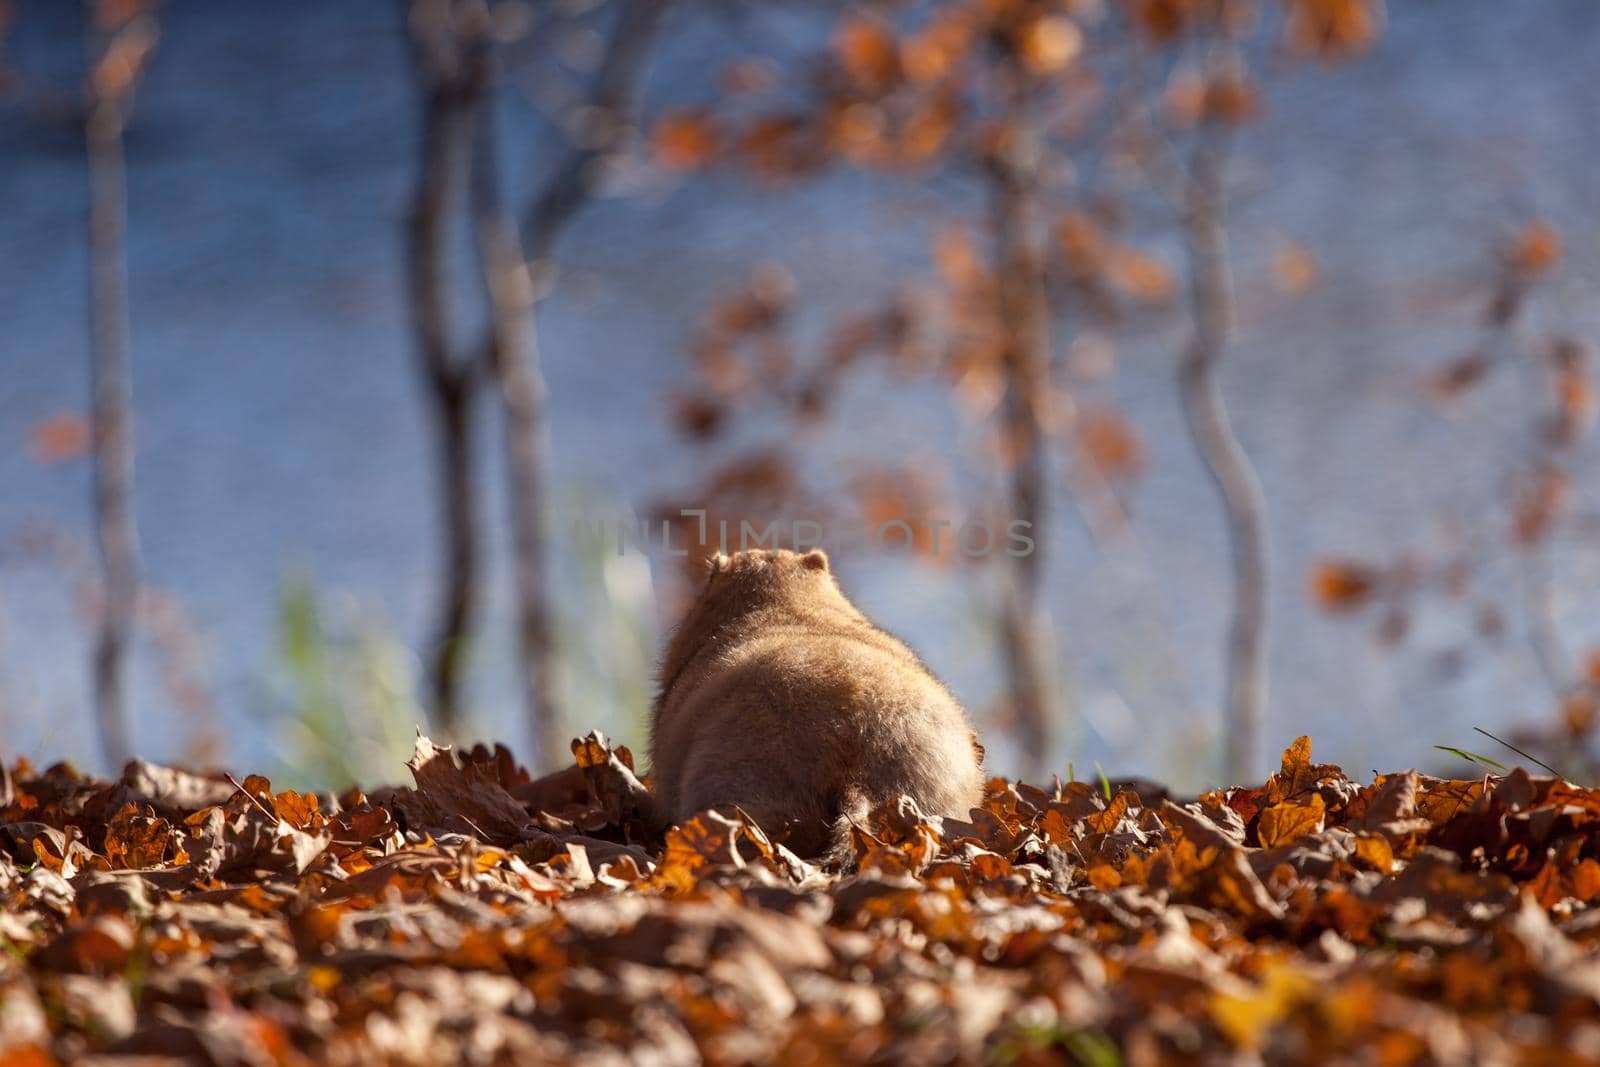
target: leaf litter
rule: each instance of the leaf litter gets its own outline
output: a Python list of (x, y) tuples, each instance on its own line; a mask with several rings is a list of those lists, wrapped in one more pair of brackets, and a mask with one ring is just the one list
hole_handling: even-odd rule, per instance
[(888, 802), (851, 830), (852, 856), (841, 871), (799, 858), (739, 811), (704, 813), (660, 836), (649, 829), (649, 794), (627, 750), (595, 732), (573, 743), (574, 765), (536, 780), (501, 745), (456, 753), (419, 736), (409, 785), (331, 795), (275, 791), (259, 774), (240, 780), (133, 762), (115, 782), (21, 762), (0, 776), (0, 1067), (119, 1060), (226, 1064), (695, 1063), (1249, 1064), (1600, 1064), (1600, 792), (1518, 769), (1469, 781), (1399, 772), (1359, 785), (1297, 740), (1267, 783), (1178, 801), (1150, 783), (1070, 782), (1045, 788), (994, 778), (968, 820), (926, 816), (908, 796)]

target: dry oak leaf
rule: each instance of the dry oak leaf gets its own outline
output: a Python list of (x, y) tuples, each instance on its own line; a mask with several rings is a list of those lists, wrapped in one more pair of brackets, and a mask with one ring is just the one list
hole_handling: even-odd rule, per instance
[(1273, 805), (1261, 812), (1257, 828), (1257, 834), (1262, 846), (1268, 848), (1289, 844), (1303, 837), (1318, 834), (1323, 830), (1326, 816), (1326, 806), (1320, 794), (1313, 793), (1306, 802), (1285, 802)]
[(146, 806), (142, 813), (135, 803), (129, 802), (122, 807), (108, 824), (104, 852), (113, 868), (138, 869), (159, 867), (163, 864), (170, 844), (174, 845), (176, 851), (181, 851), (181, 846), (171, 825), (154, 814), (153, 808)]
[(667, 832), (665, 848), (660, 857), (652, 882), (655, 887), (670, 891), (692, 890), (711, 868), (723, 865), (739, 868), (746, 865), (738, 846), (738, 838), (744, 829), (741, 820), (706, 810)]
[(1358, 797), (1357, 804), (1363, 808), (1358, 817), (1350, 819), (1348, 824), (1353, 828), (1369, 830), (1382, 835), (1393, 843), (1406, 836), (1428, 830), (1432, 825), (1431, 821), (1418, 816), (1417, 799), (1420, 780), (1415, 770), (1404, 773), (1381, 776)]
[(1280, 772), (1272, 776), (1266, 785), (1264, 799), (1268, 806), (1288, 800), (1298, 800), (1313, 792), (1319, 793), (1330, 807), (1342, 808), (1355, 795), (1355, 789), (1337, 765), (1316, 765), (1311, 763), (1311, 743), (1309, 737), (1301, 735), (1283, 753)]
[(449, 746), (438, 746), (419, 731), (413, 757), (407, 763), (413, 774), (419, 793), (439, 809), (448, 824), (452, 819), (462, 824), (461, 831), (483, 835), (495, 843), (513, 843), (522, 839), (530, 825), (528, 814), (521, 804), (499, 783), (475, 779), (471, 772), (458, 767)]
[(602, 732), (595, 730), (571, 743), (577, 766), (581, 768), (592, 798), (598, 803), (609, 824), (622, 825), (631, 820), (651, 821), (654, 810), (653, 799), (649, 791), (634, 774), (631, 754), (625, 746), (613, 746)]

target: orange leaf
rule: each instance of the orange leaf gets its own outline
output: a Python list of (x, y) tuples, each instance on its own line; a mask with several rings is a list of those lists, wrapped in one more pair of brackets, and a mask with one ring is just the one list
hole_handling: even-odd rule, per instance
[(1349, 561), (1325, 560), (1316, 564), (1309, 573), (1307, 581), (1308, 595), (1318, 607), (1331, 612), (1348, 612), (1362, 606), (1375, 592), (1381, 581), (1381, 574), (1370, 566)]
[(0, 1067), (54, 1067), (58, 1063), (47, 1050), (35, 1044), (29, 1044), (10, 1048), (0, 1052)]
[(1161, 261), (1136, 249), (1121, 247), (1116, 250), (1111, 263), (1112, 280), (1123, 290), (1143, 303), (1155, 305), (1164, 303), (1172, 297), (1174, 286), (1172, 273)]
[(1258, 836), (1263, 846), (1269, 848), (1292, 843), (1302, 837), (1320, 833), (1324, 827), (1325, 813), (1325, 803), (1320, 795), (1313, 792), (1306, 803), (1286, 802), (1271, 806), (1262, 812), (1258, 826)]
[(1254, 85), (1242, 71), (1226, 71), (1215, 76), (1206, 87), (1205, 98), (1205, 114), (1208, 119), (1230, 125), (1238, 125), (1253, 120), (1260, 111), (1259, 94)]
[(1144, 470), (1145, 458), (1142, 442), (1127, 420), (1112, 410), (1101, 408), (1087, 410), (1080, 417), (1077, 436), (1078, 445), (1084, 456), (1107, 478), (1125, 480), (1135, 478)]
[(870, 89), (886, 88), (896, 77), (899, 71), (899, 62), (894, 38), (888, 27), (878, 20), (870, 17), (852, 16), (842, 21), (835, 35), (834, 48), (843, 68), (855, 81)]
[(169, 842), (172, 838), (171, 828), (167, 822), (148, 811), (143, 814), (135, 803), (126, 803), (108, 825), (104, 851), (114, 868), (145, 869), (159, 867), (164, 863)]
[(1300, 295), (1309, 290), (1316, 282), (1318, 271), (1316, 259), (1303, 245), (1292, 241), (1281, 244), (1274, 255), (1273, 264), (1274, 280), (1279, 290), (1290, 295)]
[(1528, 224), (1514, 239), (1508, 254), (1508, 260), (1512, 267), (1523, 274), (1532, 276), (1544, 273), (1558, 264), (1562, 254), (1562, 243), (1560, 235), (1550, 224), (1542, 221), (1535, 221)]
[(1086, 213), (1074, 210), (1065, 213), (1056, 224), (1054, 234), (1064, 260), (1071, 271), (1078, 276), (1091, 276), (1099, 271), (1107, 255), (1106, 242), (1099, 229)]
[(1163, 44), (1176, 38), (1186, 29), (1196, 17), (1201, 5), (1195, 0), (1134, 0), (1129, 4), (1134, 22), (1153, 43)]
[(1057, 15), (1038, 18), (1029, 23), (1023, 31), (1019, 47), (1024, 62), (1035, 74), (1056, 74), (1069, 66), (1082, 50), (1083, 34), (1069, 18)]
[(1380, 873), (1387, 874), (1392, 871), (1394, 862), (1393, 847), (1386, 837), (1374, 834), (1362, 834), (1357, 837), (1355, 847), (1356, 856), (1365, 864)]
[(687, 170), (703, 166), (713, 159), (720, 147), (720, 139), (707, 114), (700, 110), (683, 110), (664, 116), (653, 129), (651, 139), (654, 156), (659, 164), (670, 169)]
[(42, 465), (57, 464), (88, 453), (92, 439), (91, 427), (86, 416), (75, 412), (63, 412), (36, 423), (29, 431), (29, 456), (35, 462)]
[(1298, 52), (1327, 59), (1338, 59), (1361, 53), (1371, 46), (1381, 27), (1382, 9), (1380, 0), (1290, 0), (1286, 35), (1291, 46)]
[(1529, 546), (1543, 539), (1565, 508), (1569, 497), (1570, 484), (1566, 472), (1552, 463), (1544, 463), (1518, 488), (1513, 510), (1512, 541), (1517, 546)]
[(1566, 895), (1562, 882), (1559, 865), (1554, 862), (1547, 862), (1527, 886), (1527, 890), (1532, 894), (1542, 908), (1550, 909), (1559, 903)]
[(1569, 876), (1574, 896), (1585, 904), (1600, 896), (1600, 863), (1591, 858), (1584, 860), (1575, 867)]

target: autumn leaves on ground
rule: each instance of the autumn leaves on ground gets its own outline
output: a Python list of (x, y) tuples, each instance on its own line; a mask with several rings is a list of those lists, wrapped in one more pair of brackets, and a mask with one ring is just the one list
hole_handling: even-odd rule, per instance
[(657, 839), (645, 831), (630, 753), (590, 734), (569, 770), (534, 781), (502, 747), (456, 755), (419, 737), (410, 785), (328, 796), (273, 791), (266, 779), (191, 774), (134, 761), (115, 782), (87, 779), (68, 767), (12, 766), (0, 783), (0, 1064), (10, 1067), (133, 1053), (223, 1064), (519, 1062), (782, 1063), (1553, 1063), (1600, 1062), (1600, 838), (1600, 792), (1518, 771), (1476, 780), (1441, 780), (1406, 771), (1358, 784), (1297, 740), (1267, 783), (1182, 799), (1078, 781), (1043, 789), (995, 778), (969, 823), (923, 816), (904, 798), (855, 830), (852, 870), (825, 870), (794, 856), (746, 820), (707, 813)]

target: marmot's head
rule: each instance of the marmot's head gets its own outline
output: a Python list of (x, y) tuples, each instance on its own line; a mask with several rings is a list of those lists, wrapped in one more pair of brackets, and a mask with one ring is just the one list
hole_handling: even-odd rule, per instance
[(665, 689), (683, 666), (725, 626), (759, 610), (787, 607), (805, 614), (823, 604), (833, 610), (855, 612), (834, 581), (826, 554), (818, 548), (804, 553), (782, 550), (746, 550), (731, 555), (717, 554), (711, 558), (707, 581), (668, 645), (661, 671)]
[(718, 553), (710, 558), (708, 589), (730, 581), (742, 586), (781, 585), (798, 581), (810, 581), (820, 578), (831, 583), (828, 558), (821, 549), (813, 549), (802, 554), (783, 549), (773, 550), (748, 550), (729, 555)]

